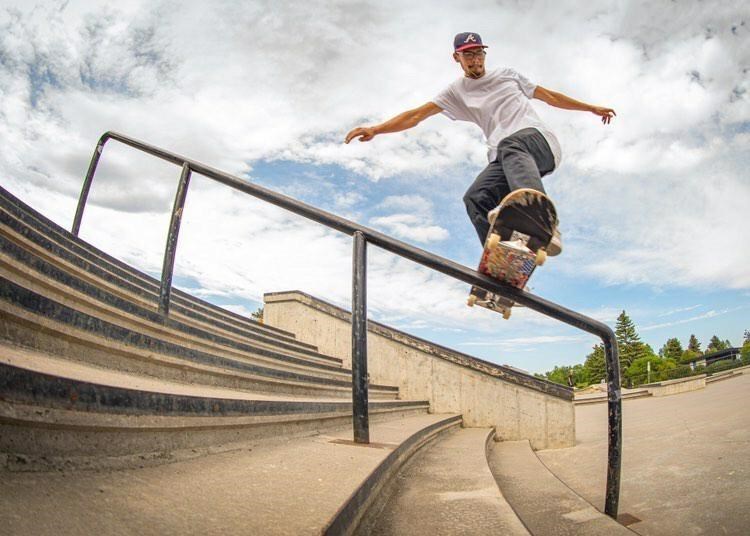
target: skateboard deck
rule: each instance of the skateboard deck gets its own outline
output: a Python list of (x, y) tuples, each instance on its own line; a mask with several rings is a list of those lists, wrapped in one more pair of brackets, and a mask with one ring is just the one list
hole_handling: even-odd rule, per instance
[[(478, 271), (520, 289), (524, 288), (537, 266), (542, 265), (546, 259), (546, 249), (552, 238), (557, 221), (556, 210), (551, 200), (544, 194), (538, 191), (529, 189), (521, 189), (510, 193), (488, 216), (490, 228), (484, 247)], [(468, 300), (468, 306), (478, 305), (502, 313), (504, 318), (508, 319), (515, 302), (473, 285)]]

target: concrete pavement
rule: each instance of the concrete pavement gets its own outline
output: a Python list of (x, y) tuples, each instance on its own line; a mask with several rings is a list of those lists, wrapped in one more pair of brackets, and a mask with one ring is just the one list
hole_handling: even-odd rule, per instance
[[(746, 375), (709, 385), (702, 390), (661, 398), (647, 398), (624, 401), (623, 406), (623, 434), (622, 479), (619, 514), (629, 513), (642, 521), (630, 525), (631, 529), (644, 536), (681, 535), (748, 535), (750, 529), (750, 375)], [(596, 507), (603, 510), (606, 478), (607, 424), (607, 404), (576, 406), (577, 446), (564, 449), (539, 451), (538, 455), (551, 471)]]

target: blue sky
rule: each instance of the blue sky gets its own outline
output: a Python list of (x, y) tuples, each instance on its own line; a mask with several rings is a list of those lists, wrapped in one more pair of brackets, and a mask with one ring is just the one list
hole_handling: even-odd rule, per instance
[[(544, 182), (560, 213), (565, 252), (537, 271), (532, 282), (533, 292), (613, 325), (622, 309), (635, 321), (642, 339), (658, 351), (667, 338), (697, 336), (704, 346), (714, 334), (737, 345), (750, 325), (750, 247), (747, 208), (750, 203), (750, 22), (738, 3), (724, 2), (617, 2), (502, 3), (492, 2), (308, 2), (294, 6), (276, 2), (179, 2), (129, 2), (117, 8), (100, 1), (25, 3), (6, 0), (0, 3), (0, 170), (2, 185), (66, 227), (70, 226), (80, 185), (97, 138), (106, 130), (120, 131), (303, 200), (469, 266), (476, 266), (480, 248), (461, 202), (462, 194), (487, 162), (481, 134), (477, 127), (436, 115), (409, 132), (377, 137), (370, 143), (341, 143), (351, 127), (380, 121), (428, 101), (462, 72), (450, 57), (452, 36), (459, 31), (477, 31), (488, 45), (487, 68), (511, 66), (539, 84), (581, 100), (615, 108), (619, 116), (606, 128), (593, 115), (553, 109), (536, 100), (534, 106), (564, 146), (562, 166)], [(244, 313), (257, 309), (265, 292), (298, 289), (348, 308), (350, 298), (351, 240), (195, 177), (189, 193), (176, 263), (176, 283), (208, 299)], [(368, 296), (371, 318), (467, 353), (534, 372), (581, 362), (597, 340), (585, 333), (519, 308), (507, 322), (491, 312), (464, 306), (468, 287), (371, 247)], [(110, 143), (105, 150), (81, 229), (81, 237), (149, 272), (158, 274), (179, 169)]]

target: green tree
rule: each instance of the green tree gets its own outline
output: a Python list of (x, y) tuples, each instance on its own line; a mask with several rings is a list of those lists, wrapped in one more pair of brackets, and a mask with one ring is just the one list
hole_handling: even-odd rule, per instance
[(715, 334), (711, 339), (706, 349), (706, 353), (718, 352), (727, 348), (731, 347), (731, 343), (728, 341), (723, 341), (718, 338)]
[(743, 341), (743, 345), (747, 343), (750, 343), (750, 330), (745, 330), (744, 332)]
[(648, 346), (641, 342), (639, 335), (637, 333), (635, 325), (623, 309), (617, 320), (615, 333), (619, 349), (621, 370), (625, 370), (637, 359), (653, 355), (653, 351)]
[(546, 372), (543, 377), (548, 380), (561, 385), (570, 386), (584, 387), (588, 385), (588, 374), (581, 363), (573, 366), (557, 366), (551, 371)]
[(587, 356), (583, 365), (583, 369), (586, 371), (588, 383), (591, 384), (600, 383), (601, 380), (606, 378), (606, 373), (605, 352), (603, 344), (599, 344), (594, 346), (591, 353)]
[(694, 334), (691, 334), (687, 350), (694, 353), (698, 355), (702, 355), (703, 352), (701, 350), (699, 341), (697, 339)]
[(680, 361), (682, 363), (687, 363), (696, 359), (702, 356), (702, 353), (693, 351), (688, 349), (683, 352)]
[(672, 359), (676, 361), (680, 361), (684, 351), (679, 339), (675, 338), (669, 338), (665, 344), (659, 352), (659, 356), (665, 359)]
[[(637, 358), (624, 373), (624, 375), (630, 385), (635, 386), (643, 384), (649, 381), (653, 382), (667, 379), (668, 371), (676, 368), (676, 364), (674, 360), (661, 358), (654, 355)], [(650, 362), (650, 375), (648, 370)]]
[(263, 323), (263, 321), (264, 307), (259, 307), (255, 312), (251, 313), (251, 317), (257, 321), (261, 323)]
[(742, 362), (744, 365), (750, 364), (750, 338), (747, 338), (748, 332), (749, 331), (745, 331), (746, 337), (743, 345), (741, 349), (741, 354), (740, 354)]

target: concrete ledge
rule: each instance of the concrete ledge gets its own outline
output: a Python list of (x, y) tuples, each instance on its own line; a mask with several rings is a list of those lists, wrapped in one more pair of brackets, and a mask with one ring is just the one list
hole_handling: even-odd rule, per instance
[(750, 365), (719, 372), (707, 377), (706, 382), (707, 384), (715, 382), (738, 377), (744, 374), (750, 373)]
[[(432, 411), (439, 413), (461, 413), (468, 427), (495, 427), (501, 439), (528, 439), (535, 448), (555, 448), (575, 445), (575, 416), (571, 389), (526, 375), (429, 342), (375, 322), (368, 320), (368, 370), (373, 382), (398, 386), (402, 397), (430, 400)], [(351, 316), (348, 311), (298, 291), (265, 294), (264, 318), (267, 323), (296, 334), (297, 339), (316, 345), (321, 353), (341, 358), (345, 366), (351, 367)]]
[(655, 397), (667, 396), (697, 390), (704, 389), (706, 385), (706, 374), (701, 375), (649, 384), (640, 386), (647, 389)]
[[(574, 401), (575, 405), (583, 405), (601, 403), (606, 403), (608, 400), (608, 396), (606, 393), (600, 394), (577, 396)], [(636, 390), (624, 390), (620, 399), (625, 400), (643, 398), (653, 396), (647, 389), (638, 389)]]
[[(368, 319), (368, 331), (372, 333), (386, 338), (458, 365), (472, 369), (494, 377), (567, 400), (573, 400), (573, 391), (567, 387), (518, 372), (506, 367), (485, 361), (475, 357), (444, 347)], [(344, 321), (351, 323), (351, 313), (339, 307), (299, 291), (264, 293), (264, 300), (267, 305), (293, 301), (302, 303), (312, 308)], [(351, 359), (342, 357), (342, 361), (347, 362), (351, 367)]]

